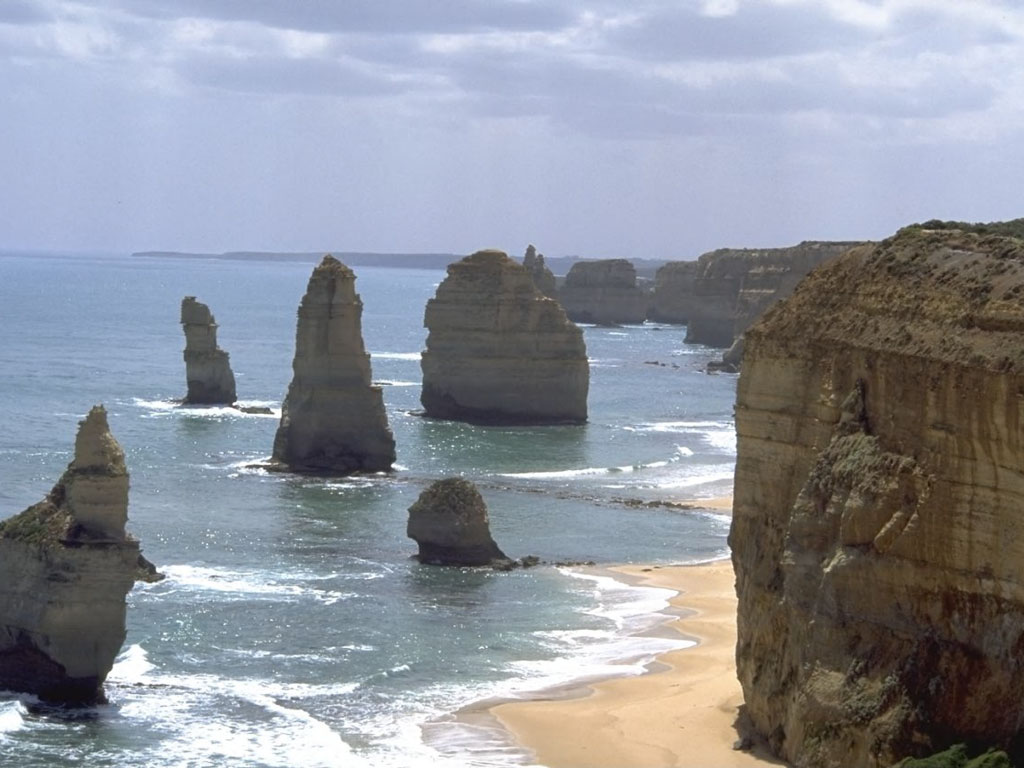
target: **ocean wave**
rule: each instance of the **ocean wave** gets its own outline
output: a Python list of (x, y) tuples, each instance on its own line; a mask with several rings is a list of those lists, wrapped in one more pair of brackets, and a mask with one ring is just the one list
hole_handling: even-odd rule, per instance
[(170, 591), (182, 589), (197, 593), (217, 593), (217, 600), (228, 599), (240, 600), (269, 599), (279, 600), (311, 598), (328, 606), (356, 596), (355, 593), (323, 589), (302, 584), (298, 582), (319, 580), (300, 573), (273, 573), (257, 570), (234, 570), (188, 565), (169, 565), (161, 569), (167, 578), (160, 584)]
[(605, 467), (590, 467), (575, 469), (540, 471), (513, 473), (502, 473), (498, 476), (509, 478), (541, 480), (553, 480), (592, 476), (604, 476), (636, 473), (644, 470), (664, 468), (677, 459), (673, 459), (619, 466)]
[(10, 736), (27, 727), (26, 718), (28, 711), (22, 701), (17, 699), (0, 703), (0, 743), (2, 743), (10, 738)]
[(415, 352), (408, 353), (404, 352), (371, 352), (370, 354), (371, 360), (375, 358), (377, 359), (411, 361), (419, 361), (421, 358), (421, 352)]
[[(207, 406), (183, 405), (180, 401), (172, 400), (148, 400), (140, 398), (132, 398), (132, 405), (148, 411), (142, 418), (154, 418), (170, 415), (177, 415), (215, 419), (232, 418), (247, 418), (280, 419), (281, 414), (280, 404), (273, 401), (253, 400), (237, 401), (237, 407), (216, 405)], [(240, 408), (269, 408), (271, 413), (247, 413)]]
[(717, 451), (735, 455), (736, 449), (736, 436), (734, 423), (730, 421), (663, 421), (624, 426), (624, 430), (634, 432), (674, 433), (696, 435), (709, 447)]
[(421, 382), (414, 381), (392, 380), (375, 380), (372, 384), (380, 386), (405, 387), (413, 387), (420, 386)]

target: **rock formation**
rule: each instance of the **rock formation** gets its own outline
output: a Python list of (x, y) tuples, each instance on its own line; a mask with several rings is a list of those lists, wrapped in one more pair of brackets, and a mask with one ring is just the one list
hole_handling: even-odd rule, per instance
[(407, 535), (419, 544), (418, 560), (423, 563), (440, 565), (473, 566), (494, 565), (509, 566), (513, 563), (497, 546), (490, 534), (488, 512), (483, 499), (474, 484), (462, 478), (454, 477), (433, 482), (409, 509)]
[(197, 301), (195, 297), (187, 296), (181, 302), (181, 319), (186, 341), (184, 356), (186, 367), (187, 393), (183, 403), (188, 404), (215, 404), (232, 405), (236, 399), (236, 388), (234, 376), (230, 367), (228, 353), (218, 348), (216, 336), (217, 324), (207, 305)]
[(571, 267), (559, 292), (559, 298), (569, 318), (574, 321), (607, 325), (644, 323), (651, 295), (637, 284), (636, 271), (632, 263), (624, 259), (609, 259), (577, 262)]
[(589, 368), (582, 331), (568, 320), (559, 302), (540, 295), (525, 268), (501, 251), (481, 251), (448, 266), (448, 274), (426, 307), (424, 323), (429, 332), (422, 358), (423, 382), (421, 401), (428, 416), (484, 424), (535, 424), (580, 423), (586, 421)]
[(748, 331), (736, 407), (738, 442), (734, 515), (730, 537), (739, 597), (737, 663), (750, 721), (780, 756), (798, 766), (889, 766), (903, 756), (929, 754), (959, 741), (1014, 750), (1019, 762), (1024, 737), (1024, 526), (1024, 240), (909, 227), (883, 243), (859, 246), (812, 272), (789, 299), (773, 307)]
[(536, 288), (544, 295), (550, 298), (557, 298), (556, 280), (554, 274), (545, 264), (543, 254), (538, 254), (535, 247), (531, 244), (527, 247), (522, 264), (529, 274)]
[(676, 324), (686, 324), (689, 319), (694, 290), (694, 282), (696, 277), (698, 261), (674, 261), (666, 264), (658, 269), (655, 278), (655, 283), (648, 315), (649, 319), (656, 322)]
[(137, 568), (142, 562), (138, 543), (125, 533), (129, 478), (121, 448), (109, 431), (105, 409), (97, 405), (80, 424), (73, 461), (46, 498), (18, 515), (0, 523), (0, 688), (34, 694), (51, 703), (87, 704), (104, 701), (103, 683), (125, 638), (126, 596), (135, 581)]
[(293, 369), (294, 375), (282, 407), (282, 416), (273, 445), (273, 461), (293, 471), (329, 474), (388, 471), (395, 459), (395, 443), (387, 421), (381, 388), (371, 385), (370, 359), (365, 349), (361, 331), (362, 303), (354, 288), (355, 277), (352, 271), (328, 254), (313, 271), (299, 308)]
[(689, 306), (686, 342), (727, 349), (768, 306), (790, 294), (798, 282), (814, 267), (855, 245), (851, 242), (825, 242), (805, 241), (794, 247), (767, 249), (721, 249), (704, 254), (698, 259)]

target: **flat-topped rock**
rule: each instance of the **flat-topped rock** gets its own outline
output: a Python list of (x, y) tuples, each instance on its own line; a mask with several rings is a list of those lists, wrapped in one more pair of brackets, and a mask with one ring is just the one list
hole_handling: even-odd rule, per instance
[(500, 251), (481, 251), (448, 266), (448, 274), (426, 307), (424, 323), (429, 332), (422, 358), (423, 382), (421, 401), (427, 416), (484, 424), (540, 424), (581, 423), (586, 420), (589, 368), (582, 331), (567, 318), (559, 302), (543, 296), (536, 288), (524, 267)]
[(126, 598), (142, 564), (152, 567), (140, 555), (138, 543), (126, 534), (128, 477), (123, 451), (110, 433), (104, 408), (96, 405), (80, 424), (73, 461), (44, 500), (0, 524), (0, 688), (33, 694), (48, 702), (86, 704), (104, 701), (103, 684), (125, 639)]
[(208, 405), (232, 405), (236, 399), (236, 388), (235, 379), (229, 363), (229, 354), (217, 346), (217, 324), (208, 307), (189, 295), (181, 301), (181, 321), (186, 341), (184, 356), (186, 367), (187, 393), (183, 402), (187, 404)]
[(559, 298), (569, 318), (574, 321), (607, 325), (612, 324), (634, 324), (643, 323), (647, 315), (650, 296), (649, 292), (638, 286), (634, 264), (624, 259), (607, 259), (590, 261), (579, 261), (571, 267), (559, 292)]
[(407, 535), (419, 544), (418, 560), (426, 564), (464, 566), (511, 565), (512, 561), (500, 550), (490, 534), (488, 510), (482, 497), (474, 484), (462, 478), (454, 477), (436, 481), (421, 493), (417, 500), (409, 509)]
[(891, 766), (901, 757), (927, 755), (959, 742), (1006, 748), (1022, 759), (1021, 693), (1024, 688), (1024, 527), (1024, 240), (910, 227), (887, 241), (855, 248), (813, 270), (788, 299), (772, 307), (747, 331), (736, 406), (738, 450), (730, 541), (739, 597), (737, 663), (748, 717), (781, 757), (797, 766), (822, 768)]
[(389, 471), (395, 459), (395, 445), (384, 407), (381, 388), (372, 384), (370, 358), (365, 349), (361, 331), (362, 302), (355, 290), (355, 274), (347, 267), (329, 255), (314, 269), (298, 310), (294, 375), (282, 407), (282, 418), (275, 437), (272, 459), (279, 465), (297, 472), (340, 474)]
[(674, 261), (666, 264), (658, 269), (655, 276), (655, 283), (647, 318), (656, 322), (675, 324), (686, 324), (689, 320), (698, 265), (698, 261)]

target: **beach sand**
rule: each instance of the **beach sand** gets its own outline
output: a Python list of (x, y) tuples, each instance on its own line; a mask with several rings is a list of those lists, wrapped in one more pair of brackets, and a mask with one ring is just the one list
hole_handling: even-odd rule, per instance
[[(685, 614), (669, 624), (685, 636), (699, 641), (697, 645), (663, 655), (654, 671), (640, 676), (612, 679), (589, 685), (587, 695), (505, 703), (489, 710), (541, 764), (550, 768), (654, 768), (661, 765), (700, 768), (738, 768), (786, 764), (771, 758), (761, 745), (749, 751), (734, 750), (732, 745), (743, 737), (735, 728), (742, 696), (735, 669), (736, 607), (733, 570), (730, 561), (719, 561), (702, 566), (626, 566), (612, 569), (637, 583), (678, 590), (671, 603)], [(731, 509), (730, 500), (717, 500), (719, 509)]]

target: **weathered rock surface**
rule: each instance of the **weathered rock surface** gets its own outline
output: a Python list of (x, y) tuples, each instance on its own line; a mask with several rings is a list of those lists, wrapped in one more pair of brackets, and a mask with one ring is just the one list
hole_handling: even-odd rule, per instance
[(234, 375), (230, 367), (228, 353), (218, 347), (216, 338), (217, 324), (207, 305), (197, 301), (195, 297), (187, 296), (181, 302), (181, 319), (186, 341), (184, 356), (186, 367), (187, 391), (184, 404), (233, 404), (236, 399), (236, 388)]
[(658, 269), (655, 276), (655, 282), (648, 315), (649, 319), (656, 322), (676, 324), (686, 324), (689, 319), (691, 306), (693, 301), (694, 287), (698, 265), (698, 261), (674, 261), (666, 264)]
[(424, 323), (429, 332), (421, 362), (423, 373), (422, 403), (427, 416), (484, 424), (536, 424), (581, 423), (586, 421), (589, 368), (582, 331), (568, 320), (559, 302), (539, 294), (526, 270), (502, 251), (481, 251), (448, 266), (448, 275), (426, 307)]
[(409, 509), (407, 535), (419, 544), (418, 560), (427, 564), (466, 566), (502, 565), (512, 566), (512, 562), (499, 548), (491, 537), (487, 507), (474, 484), (462, 478), (453, 477), (433, 482)]
[(274, 441), (273, 460), (293, 471), (330, 474), (388, 471), (395, 460), (395, 443), (387, 421), (381, 388), (371, 385), (370, 356), (366, 353), (361, 332), (362, 303), (354, 288), (355, 276), (351, 270), (328, 254), (313, 271), (298, 311), (294, 375), (282, 407), (282, 417)]
[(857, 244), (852, 242), (828, 242), (806, 241), (792, 247), (764, 249), (721, 249), (704, 254), (698, 259), (689, 310), (686, 341), (714, 347), (728, 348), (768, 306), (790, 294), (798, 282), (814, 267)]
[(557, 290), (556, 279), (552, 271), (546, 266), (543, 254), (537, 253), (535, 246), (531, 244), (527, 247), (522, 264), (529, 274), (536, 288), (545, 296), (551, 298), (557, 298)]
[(559, 292), (559, 298), (569, 318), (574, 321), (601, 324), (635, 324), (644, 322), (650, 300), (650, 293), (637, 285), (635, 266), (625, 258), (577, 262), (571, 267)]
[(104, 408), (96, 405), (80, 424), (74, 458), (57, 484), (43, 501), (0, 524), (0, 688), (35, 694), (47, 702), (85, 704), (104, 701), (103, 683), (125, 638), (126, 596), (134, 583), (141, 560), (138, 542), (125, 534), (129, 480), (121, 448), (110, 433)]
[(731, 543), (739, 597), (737, 663), (749, 718), (781, 756), (799, 766), (889, 766), (902, 756), (927, 754), (959, 741), (1012, 749), (1020, 760), (1024, 721), (1024, 444), (1024, 241), (952, 231), (936, 232), (911, 228), (880, 244), (857, 247), (811, 273), (788, 300), (773, 307), (748, 331), (737, 400), (738, 453)]

